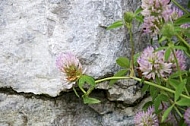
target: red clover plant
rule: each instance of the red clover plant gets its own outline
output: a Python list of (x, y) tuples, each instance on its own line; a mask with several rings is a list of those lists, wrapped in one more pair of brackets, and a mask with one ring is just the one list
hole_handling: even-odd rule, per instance
[[(94, 89), (98, 83), (105, 81), (110, 81), (110, 85), (113, 85), (118, 79), (133, 79), (144, 84), (141, 92), (150, 94), (152, 101), (147, 102), (144, 106), (143, 111), (136, 114), (134, 118), (134, 122), (136, 126), (150, 126), (167, 125), (190, 126), (190, 69), (186, 65), (186, 61), (190, 56), (190, 46), (189, 42), (190, 34), (190, 12), (184, 8), (174, 0), (142, 0), (142, 5), (134, 12), (128, 12), (124, 13), (123, 19), (115, 22), (107, 28), (108, 30), (123, 26), (127, 29), (130, 36), (131, 56), (130, 60), (125, 57), (119, 57), (115, 62), (124, 69), (119, 71), (112, 77), (105, 78), (98, 80), (96, 80), (91, 76), (84, 74), (84, 70), (77, 57), (70, 53), (61, 54), (56, 63), (58, 67), (69, 84), (65, 87), (69, 89), (73, 87), (73, 89), (77, 96), (80, 97), (75, 88), (77, 85), (83, 93), (82, 97), (85, 104), (93, 104), (101, 102), (97, 99), (90, 97), (90, 94)], [(146, 48), (139, 55), (135, 54), (133, 36), (133, 27), (134, 21), (139, 22), (144, 34), (150, 36), (154, 41)], [(153, 43), (158, 46), (151, 45)], [(154, 39), (157, 35), (157, 40)]]

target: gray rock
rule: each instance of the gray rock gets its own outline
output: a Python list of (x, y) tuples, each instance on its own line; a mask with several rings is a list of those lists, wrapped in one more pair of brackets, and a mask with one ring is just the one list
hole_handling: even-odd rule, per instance
[[(12, 95), (0, 93), (0, 126), (113, 126), (111, 125), (118, 126), (129, 126), (133, 124), (133, 119), (130, 110), (132, 110), (130, 107), (128, 111), (124, 111), (124, 109), (115, 107), (118, 106), (114, 102), (110, 102), (106, 100), (102, 92), (96, 92), (107, 104), (102, 110), (108, 111), (100, 114), (93, 110), (94, 107), (90, 107), (82, 103), (81, 99), (79, 99), (72, 93), (65, 93), (60, 96), (56, 98), (52, 98), (43, 96), (37, 96), (39, 97), (33, 95), (29, 96), (23, 95), (23, 96), (14, 94)], [(109, 111), (106, 110), (110, 109)]]
[(114, 73), (118, 68), (115, 63), (116, 58), (120, 56), (129, 56), (130, 49), (126, 35), (126, 31), (122, 28), (108, 31), (99, 26), (107, 26), (117, 20), (122, 18), (122, 15), (126, 9), (131, 9), (131, 5), (136, 6), (139, 2), (135, 1), (131, 1), (115, 0), (117, 1), (109, 0), (105, 1), (79, 0), (41, 0), (25, 1), (1, 0), (0, 5), (0, 68), (0, 87), (10, 87), (18, 92), (22, 92), (38, 94), (47, 94), (54, 97), (58, 95), (62, 91), (66, 90), (62, 84), (67, 82), (62, 82), (60, 71), (56, 68), (55, 63), (56, 57), (62, 52), (66, 52), (70, 51), (77, 55), (86, 69), (86, 73), (97, 78), (104, 76), (110, 73)]

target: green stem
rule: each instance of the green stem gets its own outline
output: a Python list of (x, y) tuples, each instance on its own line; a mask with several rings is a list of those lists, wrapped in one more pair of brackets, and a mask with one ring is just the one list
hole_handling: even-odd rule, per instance
[[(176, 55), (173, 49), (170, 50), (172, 50), (172, 54), (173, 54), (176, 65), (180, 75), (179, 74), (180, 82), (182, 82), (183, 81), (181, 71), (178, 60), (177, 59)], [(189, 93), (186, 87), (185, 86), (185, 91), (188, 96), (189, 96)]]
[(130, 79), (132, 77), (106, 77), (108, 78), (99, 79), (101, 80), (96, 80), (95, 83), (99, 83), (104, 81), (113, 80), (126, 79)]
[(190, 95), (185, 85), (185, 91), (188, 96)]
[[(95, 81), (96, 84), (104, 81), (112, 80), (117, 79), (115, 80), (122, 79), (130, 79), (130, 77), (124, 77), (126, 78), (120, 77), (107, 77), (109, 78), (105, 78), (98, 80)], [(94, 89), (96, 87), (91, 87), (85, 94), (88, 96)], [(83, 91), (83, 93), (84, 93), (84, 92)]]
[(174, 108), (178, 114), (181, 118), (183, 117), (181, 113), (175, 105), (175, 102), (170, 99), (170, 103), (174, 105)]
[[(140, 82), (142, 81), (142, 79), (135, 77), (107, 77), (109, 78), (105, 78), (98, 80), (95, 81), (96, 84), (104, 81), (112, 80), (127, 79), (132, 79), (136, 80)], [(175, 94), (175, 91), (168, 88), (162, 86), (158, 84), (147, 81), (143, 81), (143, 83), (156, 87), (169, 92)], [(179, 95), (182, 97), (190, 100), (190, 97), (186, 95), (182, 94)]]
[[(171, 93), (175, 94), (175, 91), (168, 88), (162, 86), (155, 83), (154, 83), (147, 81), (143, 81), (143, 83), (156, 87), (162, 89)], [(190, 100), (190, 97), (186, 95), (182, 94), (180, 94), (180, 96), (186, 98)], [(142, 79), (135, 77), (131, 77), (134, 79), (138, 81), (141, 81)]]
[(172, 55), (173, 53), (174, 58), (177, 68), (177, 69), (180, 73), (179, 72), (180, 76), (179, 75), (180, 78), (180, 82), (184, 81), (182, 79), (182, 77), (180, 67), (175, 53), (173, 49), (171, 49), (172, 51)]
[(178, 3), (174, 0), (171, 0), (173, 3), (186, 13), (188, 14), (189, 12)]
[(177, 107), (174, 106), (174, 108), (180, 117), (182, 118), (183, 116), (180, 112)]
[(129, 32), (130, 36), (130, 40), (131, 50), (131, 61), (130, 65), (131, 71), (130, 72), (130, 76), (134, 76), (134, 64), (133, 66), (134, 62), (134, 44), (132, 30), (132, 24), (130, 24)]
[(91, 89), (90, 87), (86, 94), (88, 97), (89, 95), (92, 91), (93, 91), (95, 87), (91, 87)]
[(86, 91), (82, 88), (79, 86), (80, 90), (85, 94), (86, 94)]
[(181, 36), (177, 34), (178, 35), (176, 35), (178, 39), (180, 39), (190, 50), (190, 44), (187, 43)]

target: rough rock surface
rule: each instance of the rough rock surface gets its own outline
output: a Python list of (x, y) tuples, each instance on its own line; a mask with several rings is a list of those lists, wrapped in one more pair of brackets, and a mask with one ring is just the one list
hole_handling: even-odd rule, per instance
[(137, 6), (138, 1), (110, 0), (103, 1), (95, 0), (36, 0), (29, 1), (25, 0), (19, 0), (15, 1), (11, 0), (1, 0), (0, 3), (0, 65), (0, 87), (10, 87), (19, 92), (30, 92), (36, 94), (47, 94), (54, 97), (58, 95), (61, 91), (65, 90), (62, 84), (63, 83), (60, 79), (60, 73), (55, 66), (55, 59), (59, 53), (71, 51), (79, 57), (82, 63), (87, 70), (87, 74), (91, 75), (97, 78), (114, 72), (119, 68), (115, 64), (116, 58), (120, 56), (129, 56), (130, 48), (128, 42), (128, 38), (125, 34), (126, 31), (122, 28), (109, 31), (99, 26), (107, 26), (119, 19), (121, 19), (125, 10), (133, 10), (133, 8)]
[[(101, 104), (88, 106), (83, 104), (81, 100), (76, 97), (73, 92), (65, 93), (59, 93), (65, 90), (62, 84), (60, 73), (55, 66), (55, 60), (58, 54), (66, 51), (70, 51), (76, 54), (87, 69), (86, 73), (97, 78), (116, 72), (119, 68), (115, 64), (116, 58), (120, 56), (130, 56), (129, 36), (126, 33), (125, 29), (118, 29), (107, 31), (102, 26), (107, 26), (121, 18), (124, 12), (134, 10), (139, 3), (139, 0), (0, 0), (0, 77), (0, 126), (128, 126), (133, 125), (133, 117), (137, 103), (136, 100), (141, 100), (141, 94), (136, 89), (135, 81), (131, 80), (120, 81), (110, 89), (107, 82), (100, 84), (97, 88), (105, 90), (103, 91), (95, 91), (95, 95), (103, 102)], [(142, 38), (134, 38), (137, 45), (136, 51), (145, 46)], [(134, 35), (138, 36), (140, 32), (135, 28)], [(10, 89), (15, 90), (12, 95)], [(37, 94), (46, 94), (49, 96), (39, 95)]]
[[(0, 126), (133, 126), (133, 119), (132, 115), (134, 114), (132, 107), (118, 108), (119, 104), (114, 103), (104, 99), (101, 104), (91, 106), (91, 107), (83, 104), (81, 99), (79, 99), (72, 93), (65, 93), (60, 96), (56, 98), (51, 98), (44, 96), (24, 95), (24, 96), (12, 94), (6, 94), (0, 93), (0, 111), (1, 109), (0, 116)], [(98, 93), (98, 97), (104, 97), (104, 93), (100, 91)], [(95, 110), (91, 109), (94, 108)]]

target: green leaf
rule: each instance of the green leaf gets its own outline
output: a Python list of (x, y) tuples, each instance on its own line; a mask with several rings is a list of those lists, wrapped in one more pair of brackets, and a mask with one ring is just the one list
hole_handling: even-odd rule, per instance
[[(123, 76), (127, 74), (128, 70), (127, 69), (123, 69), (119, 71), (113, 76), (116, 77)], [(109, 83), (110, 86), (112, 86), (117, 80), (118, 79), (114, 80), (111, 80)]]
[(86, 83), (94, 87), (96, 85), (95, 82), (94, 78), (90, 76), (86, 75), (85, 76), (84, 74)]
[(150, 86), (150, 94), (153, 100), (154, 99), (157, 97), (159, 89), (155, 88), (154, 86)]
[(174, 23), (176, 25), (181, 25), (187, 23), (189, 23), (190, 19), (190, 18), (185, 16), (185, 18), (183, 15), (182, 17), (177, 19)]
[(190, 0), (188, 2), (188, 6), (186, 7), (190, 8)]
[(175, 90), (177, 89), (180, 82), (178, 79), (174, 79), (170, 78), (168, 80), (169, 84), (173, 86)]
[(152, 106), (153, 105), (152, 101), (149, 101), (145, 103), (142, 108), (144, 109), (142, 110), (146, 110), (150, 107), (148, 106)]
[(159, 43), (161, 43), (168, 38), (166, 36), (162, 36), (159, 40)]
[(116, 28), (123, 26), (123, 22), (124, 21), (120, 20), (118, 21), (117, 21), (112, 24), (106, 28), (108, 30)]
[(183, 46), (174, 46), (173, 48), (180, 50), (182, 50), (186, 51), (188, 49)]
[(83, 93), (87, 93), (86, 92), (83, 88), (83, 87), (85, 83), (85, 78), (83, 74), (79, 79), (78, 84), (79, 87)]
[(168, 78), (175, 78), (180, 76), (180, 73), (183, 77), (183, 75), (187, 74), (187, 71), (178, 71), (176, 72), (169, 76), (171, 77)]
[(182, 98), (178, 101), (177, 102), (176, 104), (180, 106), (190, 106), (190, 100), (186, 98)]
[(137, 15), (142, 12), (143, 9), (140, 7), (138, 7), (135, 11), (134, 13)]
[(173, 109), (174, 105), (171, 106), (167, 109), (166, 110), (163, 115), (162, 118), (161, 122), (164, 122), (165, 120), (168, 116), (172, 109)]
[(160, 47), (156, 49), (155, 49), (154, 53), (155, 52), (166, 49), (169, 47)]
[(83, 95), (83, 100), (84, 104), (96, 104), (101, 102), (101, 101), (95, 98), (92, 98), (85, 95)]
[(171, 49), (170, 48), (166, 48), (168, 49), (165, 51), (164, 57), (167, 62), (169, 58), (171, 53)]
[(143, 88), (141, 90), (142, 93), (146, 93), (144, 92), (148, 91), (149, 85), (145, 84), (144, 86), (143, 84)]
[(140, 16), (135, 16), (135, 19), (141, 23), (143, 22), (143, 16), (139, 15)]
[(129, 68), (130, 66), (130, 62), (128, 58), (124, 57), (119, 57), (116, 61), (116, 63), (120, 66), (124, 68)]
[(158, 95), (154, 100), (154, 106), (156, 111), (158, 111), (158, 109), (162, 101), (168, 101), (168, 97), (166, 95), (162, 94), (158, 94)]
[(187, 79), (185, 79), (180, 83), (178, 84), (175, 92), (175, 102), (179, 99), (180, 93), (181, 95), (183, 91), (186, 83)]
[(140, 53), (137, 53), (133, 56), (134, 60), (134, 65), (137, 66), (138, 65), (137, 60), (140, 55)]
[(79, 78), (79, 82), (78, 85), (82, 92), (83, 90), (83, 93), (87, 93), (86, 92), (83, 88), (84, 84), (86, 83), (92, 86), (93, 87), (95, 87), (95, 81), (93, 77), (87, 75), (83, 75)]
[(186, 28), (188, 29), (183, 29), (184, 32), (182, 33), (186, 36), (188, 37), (186, 38), (190, 38), (190, 28)]

